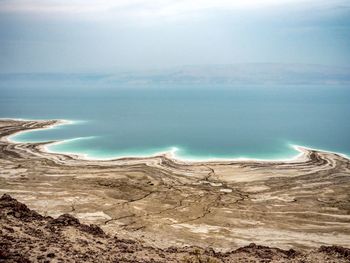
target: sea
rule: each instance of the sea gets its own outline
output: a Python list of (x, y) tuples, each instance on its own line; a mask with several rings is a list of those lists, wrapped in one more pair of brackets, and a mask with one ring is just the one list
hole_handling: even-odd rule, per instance
[(0, 118), (41, 119), (64, 119), (72, 122), (49, 129), (20, 133), (10, 138), (18, 142), (31, 142), (54, 141), (58, 142), (47, 147), (52, 152), (80, 154), (92, 159), (108, 159), (124, 157), (145, 157), (167, 152), (172, 152), (176, 158), (192, 160), (225, 159), (245, 158), (269, 160), (294, 158), (298, 153), (293, 146), (297, 145), (350, 155), (350, 87), (346, 85), (327, 84), (313, 85), (274, 85), (270, 84), (250, 85), (176, 85), (132, 85), (120, 87), (67, 86), (61, 88), (54, 85), (24, 87), (18, 85), (11, 87), (11, 83), (0, 87)]

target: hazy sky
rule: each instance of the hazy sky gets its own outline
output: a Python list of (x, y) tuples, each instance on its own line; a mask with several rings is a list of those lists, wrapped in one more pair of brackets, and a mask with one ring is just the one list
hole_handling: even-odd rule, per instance
[(150, 68), (189, 65), (272, 62), (275, 63), (303, 63), (350, 66), (350, 0), (161, 0), (0, 0), (0, 72), (51, 72), (110, 71), (116, 69)]

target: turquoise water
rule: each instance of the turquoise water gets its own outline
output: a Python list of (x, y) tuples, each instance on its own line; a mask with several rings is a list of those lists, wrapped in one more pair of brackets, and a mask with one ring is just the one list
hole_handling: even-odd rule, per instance
[(72, 124), (60, 126), (51, 129), (22, 133), (12, 138), (18, 141), (68, 140), (62, 143), (50, 146), (50, 150), (58, 152), (69, 152), (85, 154), (91, 158), (110, 158), (124, 156), (148, 156), (156, 153), (177, 149), (176, 155), (183, 158), (197, 159), (216, 158), (248, 158), (271, 159), (289, 158), (298, 154), (290, 145), (295, 144), (348, 154), (350, 153), (350, 87), (331, 85), (309, 86), (268, 85), (250, 86), (239, 86), (214, 86), (208, 87), (192, 86), (107, 88), (82, 87), (78, 88), (47, 88), (1, 87), (0, 108), (0, 117), (36, 119), (64, 119), (76, 121)]

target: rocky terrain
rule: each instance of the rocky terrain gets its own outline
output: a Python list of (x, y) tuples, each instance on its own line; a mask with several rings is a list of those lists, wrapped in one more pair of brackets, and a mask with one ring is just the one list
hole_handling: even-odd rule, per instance
[[(275, 253), (280, 259), (298, 260), (302, 257), (323, 256), (350, 245), (350, 160), (338, 154), (299, 148), (301, 154), (298, 158), (288, 161), (236, 161), (186, 162), (174, 159), (167, 155), (144, 158), (128, 158), (104, 161), (98, 160), (86, 160), (78, 156), (49, 153), (45, 147), (50, 142), (34, 143), (14, 143), (8, 137), (18, 132), (51, 127), (60, 123), (59, 121), (36, 121), (0, 120), (0, 193), (10, 195), (42, 215), (34, 220), (20, 220), (14, 215), (1, 218), (12, 231), (1, 227), (5, 250), (25, 254), (31, 260), (38, 260), (31, 256), (31, 251), (47, 248), (44, 252), (32, 252), (36, 256), (43, 256), (52, 245), (53, 261), (59, 258), (59, 248), (67, 246), (73, 258), (78, 248), (97, 257), (105, 256), (107, 261), (113, 261), (116, 254), (106, 254), (102, 251), (118, 251), (115, 240), (133, 240), (132, 245), (120, 245), (143, 251), (144, 247), (152, 248), (154, 260), (167, 262), (196, 257), (198, 251), (209, 257), (216, 250), (216, 260), (231, 260), (229, 255), (248, 257), (247, 251), (256, 251), (249, 254), (255, 260), (253, 253)], [(58, 226), (63, 231), (53, 232), (46, 226), (58, 219), (65, 221), (63, 214), (69, 214), (84, 224), (99, 226), (88, 227)], [(134, 252), (124, 257), (132, 262), (142, 261), (142, 252)], [(290, 249), (296, 250), (300, 256), (291, 258)], [(37, 241), (26, 229), (37, 231)], [(156, 256), (158, 252), (170, 257), (165, 260)], [(88, 242), (84, 249), (80, 244), (81, 240)], [(171, 250), (175, 247), (176, 252), (171, 260)], [(255, 243), (266, 247), (253, 246), (249, 243)], [(15, 235), (22, 235), (21, 239), (16, 239)], [(274, 250), (267, 247), (279, 247)], [(90, 233), (92, 228), (97, 233)], [(48, 245), (49, 238), (53, 243)]]
[(350, 249), (337, 246), (324, 246), (306, 253), (291, 249), (285, 250), (252, 244), (229, 252), (221, 253), (209, 248), (205, 249), (193, 246), (180, 248), (172, 247), (161, 249), (148, 246), (138, 241), (123, 239), (106, 234), (99, 226), (81, 224), (78, 219), (68, 214), (64, 214), (55, 219), (48, 216), (43, 216), (32, 210), (9, 195), (5, 194), (0, 199), (0, 262), (136, 262), (191, 262), (195, 263), (206, 262), (321, 262), (350, 262)]

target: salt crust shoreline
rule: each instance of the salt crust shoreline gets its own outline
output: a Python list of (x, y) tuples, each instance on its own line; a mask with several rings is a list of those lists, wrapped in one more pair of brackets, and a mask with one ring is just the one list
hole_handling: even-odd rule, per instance
[[(299, 153), (291, 158), (271, 159), (247, 158), (237, 157), (239, 158), (206, 158), (202, 159), (198, 158), (185, 158), (178, 155), (175, 153), (180, 149), (177, 147), (171, 147), (171, 150), (158, 152), (150, 155), (139, 155), (135, 156), (131, 155), (118, 156), (109, 158), (97, 158), (89, 157), (88, 154), (71, 152), (59, 152), (51, 150), (50, 146), (61, 144), (76, 140), (82, 139), (93, 138), (94, 136), (88, 137), (80, 137), (69, 139), (49, 142), (39, 148), (40, 150), (46, 153), (70, 155), (82, 160), (91, 161), (110, 161), (127, 158), (140, 159), (151, 158), (159, 156), (165, 156), (170, 159), (187, 163), (206, 162), (257, 162), (283, 162), (290, 163), (298, 161), (305, 161), (307, 158), (305, 153), (309, 150), (336, 154), (345, 158), (350, 159), (346, 154), (320, 149), (298, 145), (290, 144), (290, 147)], [(56, 128), (63, 125), (72, 125), (81, 121), (63, 119), (55, 120), (14, 118), (0, 118), (0, 120), (29, 121), (55, 121), (55, 123), (42, 128), (38, 128), (19, 131), (4, 138), (7, 142), (15, 144), (22, 143), (28, 143), (26, 142), (19, 142), (12, 138), (20, 134), (36, 131)]]

